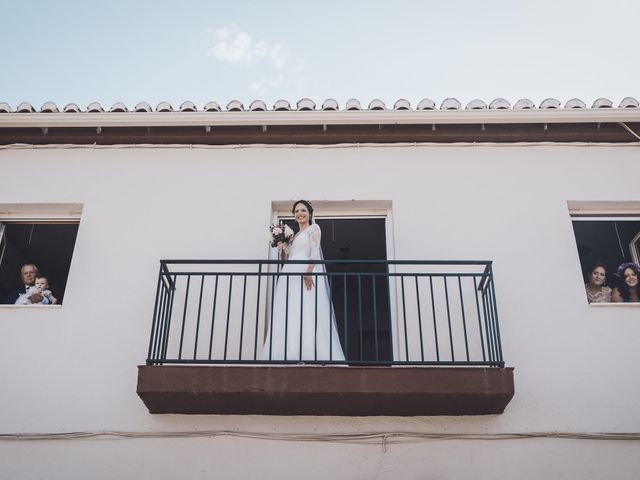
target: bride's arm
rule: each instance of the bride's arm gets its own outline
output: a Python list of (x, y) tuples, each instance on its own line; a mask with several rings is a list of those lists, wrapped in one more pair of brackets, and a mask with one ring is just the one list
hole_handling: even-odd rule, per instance
[[(321, 232), (320, 227), (316, 224), (314, 224), (309, 227), (309, 247), (308, 256), (310, 260), (321, 260), (320, 250), (321, 240)], [(306, 285), (309, 290), (314, 284), (312, 276), (305, 276), (304, 280)], [(312, 263), (307, 266), (307, 273), (311, 273), (315, 268), (316, 264)]]
[(287, 260), (289, 252), (289, 244), (279, 243), (277, 247), (277, 249), (280, 254), (281, 259), (283, 260)]

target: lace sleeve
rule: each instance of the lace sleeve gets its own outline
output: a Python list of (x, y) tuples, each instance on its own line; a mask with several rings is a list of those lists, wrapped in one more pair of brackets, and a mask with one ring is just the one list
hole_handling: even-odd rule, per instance
[(316, 224), (312, 224), (314, 225), (309, 226), (309, 245), (308, 258), (312, 260), (321, 260), (322, 258), (320, 251), (321, 239), (321, 232), (320, 227)]

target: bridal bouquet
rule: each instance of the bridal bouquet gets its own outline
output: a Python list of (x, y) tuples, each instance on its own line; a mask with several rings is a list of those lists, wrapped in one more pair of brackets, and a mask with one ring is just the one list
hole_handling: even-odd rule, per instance
[(287, 244), (291, 240), (294, 235), (293, 231), (288, 225), (281, 223), (273, 225), (269, 226), (270, 232), (270, 243), (271, 247), (277, 247), (278, 243), (283, 243)]

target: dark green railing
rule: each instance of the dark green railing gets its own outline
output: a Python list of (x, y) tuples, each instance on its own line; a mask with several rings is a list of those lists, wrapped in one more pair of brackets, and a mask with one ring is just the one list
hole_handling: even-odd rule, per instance
[(300, 349), (276, 348), (273, 344), (276, 337), (267, 334), (280, 319), (274, 319), (275, 284), (282, 281), (288, 292), (299, 289), (301, 299), (304, 290), (303, 273), (282, 273), (282, 266), (288, 264), (308, 264), (308, 261), (234, 260), (161, 260), (147, 360), (148, 365), (173, 364), (299, 364), (504, 366), (491, 261), (317, 261), (326, 268), (311, 274), (315, 283), (327, 281), (330, 293), (330, 315), (318, 319), (317, 293), (315, 297), (315, 336), (323, 328), (328, 331), (335, 325), (338, 341), (346, 359), (332, 353), (323, 358), (315, 354), (303, 354), (303, 337), (310, 334), (309, 327), (303, 325), (303, 305), (286, 305), (285, 334), (299, 335)]

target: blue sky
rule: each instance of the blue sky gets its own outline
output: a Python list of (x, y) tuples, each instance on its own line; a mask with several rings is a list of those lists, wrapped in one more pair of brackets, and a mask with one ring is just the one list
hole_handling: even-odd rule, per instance
[(155, 0), (69, 1), (1, 0), (0, 57), (0, 100), (15, 107), (24, 100), (38, 108), (46, 101), (54, 101), (61, 107), (73, 101), (83, 108), (95, 100), (107, 108), (119, 100), (131, 107), (143, 99), (154, 107), (161, 101), (168, 101), (176, 107), (188, 99), (200, 108), (211, 99), (224, 106), (234, 98), (247, 105), (254, 99), (263, 99), (270, 108), (281, 97), (293, 103), (303, 97), (311, 97), (319, 106), (325, 98), (334, 98), (342, 104), (353, 96), (365, 104), (378, 97), (391, 106), (399, 97), (409, 100), (414, 107), (421, 98), (431, 98), (439, 105), (446, 97), (456, 97), (464, 104), (477, 97), (488, 102), (502, 96), (512, 103), (521, 98), (531, 98), (536, 104), (550, 96), (565, 102), (575, 96), (590, 105), (597, 97), (611, 98), (616, 106), (624, 96), (640, 97), (640, 63), (637, 59), (640, 2), (633, 0), (584, 1), (540, 0), (533, 2), (499, 0), (473, 1), (375, 1), (371, 0), (271, 1)]

